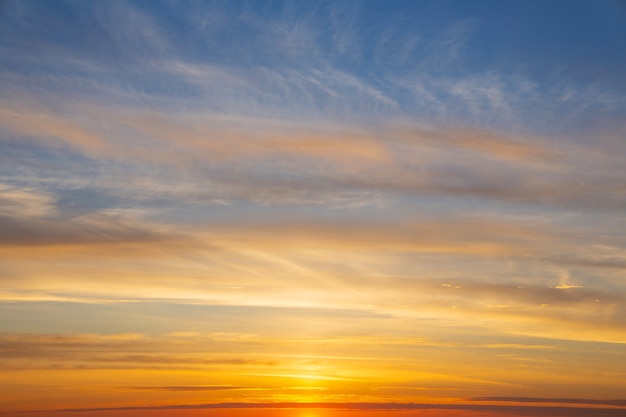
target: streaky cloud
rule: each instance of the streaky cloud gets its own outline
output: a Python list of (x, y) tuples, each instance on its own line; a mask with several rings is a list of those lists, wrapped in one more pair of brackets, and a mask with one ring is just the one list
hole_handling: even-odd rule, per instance
[(252, 390), (263, 389), (259, 387), (238, 386), (226, 385), (198, 385), (196, 386), (129, 386), (119, 387), (122, 389), (134, 390), (149, 391), (206, 391), (229, 390)]
[(588, 399), (566, 398), (549, 398), (527, 397), (475, 397), (471, 400), (478, 401), (494, 401), (505, 402), (528, 403), (545, 403), (576, 404), (604, 405), (611, 406), (619, 406), (626, 407), (626, 399), (612, 399), (614, 400), (606, 399), (607, 400), (599, 399)]
[[(623, 206), (624, 169), (619, 156), (607, 139), (597, 147), (585, 146), (565, 138), (555, 145), (548, 138), (483, 128), (443, 125), (427, 128), (403, 124), (369, 125), (321, 123), (314, 127), (311, 120), (304, 126), (287, 120), (249, 117), (227, 118), (216, 113), (174, 114), (154, 109), (130, 109), (122, 111), (98, 104), (74, 102), (65, 105), (65, 112), (40, 106), (6, 105), (0, 110), (0, 124), (19, 138), (36, 138), (43, 147), (68, 147), (102, 164), (115, 164), (135, 175), (138, 166), (148, 170), (160, 165), (158, 182), (168, 183), (167, 172), (175, 177), (184, 173), (183, 184), (196, 192), (208, 193), (199, 183), (200, 178), (211, 178), (213, 199), (277, 202), (301, 193), (337, 195), (347, 192), (377, 193), (389, 198), (400, 196), (421, 197), (474, 197), (496, 201), (615, 210)], [(106, 125), (96, 125), (92, 120), (108, 120)], [(284, 170), (292, 174), (285, 177)]]
[(205, 409), (319, 409), (352, 410), (435, 410), (478, 411), (496, 413), (507, 413), (524, 416), (566, 417), (570, 416), (583, 417), (622, 416), (623, 408), (582, 408), (558, 406), (552, 407), (528, 406), (477, 405), (463, 404), (425, 404), (403, 403), (222, 403), (220, 404), (208, 404), (148, 406), (109, 407), (97, 408), (77, 408), (46, 410), (39, 410), (39, 412), (73, 412), (80, 413), (102, 411), (113, 412), (117, 411), (144, 410), (182, 410)]

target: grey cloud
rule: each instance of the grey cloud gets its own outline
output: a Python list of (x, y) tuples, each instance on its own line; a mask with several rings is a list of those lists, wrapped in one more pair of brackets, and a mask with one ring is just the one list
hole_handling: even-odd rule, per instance
[(518, 303), (538, 305), (544, 304), (559, 305), (593, 304), (597, 300), (601, 300), (605, 303), (614, 304), (626, 304), (626, 301), (623, 295), (613, 292), (609, 293), (585, 288), (569, 288), (569, 289), (546, 286), (542, 287), (534, 285), (521, 285), (482, 283), (464, 281), (455, 286), (447, 287), (442, 287), (441, 291), (450, 294), (457, 292), (466, 296), (479, 297), (475, 299), (480, 302), (484, 302), (485, 298), (490, 298), (501, 301), (505, 304), (509, 303), (513, 304)]
[(475, 397), (470, 400), (477, 401), (495, 401), (506, 402), (529, 403), (547, 403), (572, 404), (606, 405), (609, 406), (619, 406), (626, 407), (626, 399), (612, 399), (614, 400), (606, 399), (588, 399), (566, 398), (549, 398), (527, 397)]
[(205, 339), (202, 344), (205, 354), (200, 356), (195, 350), (188, 352), (183, 348), (170, 340), (161, 338), (150, 338), (143, 336), (114, 336), (110, 337), (93, 335), (9, 335), (0, 336), (0, 361), (5, 369), (150, 369), (154, 368), (165, 369), (196, 369), (200, 367), (252, 365), (263, 366), (274, 366), (277, 362), (255, 358), (225, 356), (216, 351), (217, 342)]
[[(0, 184), (0, 247), (11, 248), (57, 246), (77, 246), (148, 243), (169, 241), (182, 237), (178, 234), (164, 232), (162, 227), (150, 226), (138, 216), (125, 211), (98, 207), (98, 203), (90, 210), (74, 211), (65, 209), (64, 205), (70, 203), (57, 198), (53, 193), (38, 190), (10, 187)], [(77, 198), (92, 199), (99, 193), (87, 194)]]
[(105, 216), (98, 218), (69, 220), (65, 219), (42, 219), (34, 220), (0, 216), (0, 246), (44, 246), (67, 245), (93, 245), (119, 243), (145, 243), (165, 240), (166, 237), (158, 233), (135, 226), (118, 222)]
[(145, 337), (132, 335), (113, 337), (90, 335), (56, 335), (34, 334), (5, 334), (0, 336), (0, 355), (5, 358), (51, 357), (72, 355), (67, 352), (97, 351), (107, 351), (111, 352), (124, 351), (141, 351), (154, 347), (154, 342)]
[(25, 188), (13, 187), (0, 183), (0, 216), (23, 216), (28, 218), (44, 216), (54, 214), (56, 210), (54, 197), (50, 193), (38, 192)]
[(81, 413), (86, 412), (107, 411), (111, 412), (137, 410), (178, 410), (211, 409), (314, 409), (359, 410), (452, 410), (475, 411), (490, 413), (497, 415), (507, 414), (531, 417), (532, 416), (561, 417), (584, 417), (623, 416), (623, 408), (581, 408), (557, 406), (553, 407), (525, 406), (500, 406), (456, 404), (413, 404), (391, 403), (271, 403), (267, 404), (255, 403), (222, 403), (220, 404), (169, 405), (159, 406), (135, 406), (100, 408), (79, 408), (47, 410), (40, 411), (73, 412)]

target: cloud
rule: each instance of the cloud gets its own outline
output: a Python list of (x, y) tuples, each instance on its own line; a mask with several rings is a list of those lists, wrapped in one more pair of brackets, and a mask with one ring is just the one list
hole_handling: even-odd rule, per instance
[[(32, 257), (35, 253), (52, 255), (89, 252), (91, 248), (102, 254), (121, 254), (125, 251), (136, 253), (170, 245), (176, 246), (186, 239), (180, 232), (172, 230), (168, 226), (160, 225), (144, 220), (142, 211), (105, 208), (96, 208), (85, 213), (76, 213), (61, 207), (61, 200), (58, 194), (35, 188), (16, 187), (0, 183), (0, 257), (8, 257), (24, 255)], [(205, 243), (204, 248), (211, 246)]]
[(462, 284), (453, 289), (445, 286), (443, 290), (447, 292), (454, 292), (463, 293), (463, 297), (468, 300), (477, 299), (484, 303), (486, 299), (504, 300), (511, 303), (520, 302), (524, 304), (530, 304), (539, 305), (546, 304), (553, 305), (590, 304), (597, 303), (597, 300), (601, 300), (610, 304), (615, 303), (621, 304), (626, 301), (621, 295), (611, 292), (603, 292), (596, 290), (585, 289), (581, 286), (569, 286), (569, 288), (565, 288), (530, 285), (521, 286), (513, 284), (501, 284), (473, 282), (465, 279)]
[(172, 60), (173, 61), (155, 62), (159, 70), (172, 77), (182, 79), (198, 87), (209, 89), (215, 93), (216, 89), (220, 89), (225, 96), (228, 92), (223, 89), (230, 89), (243, 88), (250, 89), (255, 87), (253, 83), (246, 77), (233, 69), (222, 66), (203, 63), (197, 63)]
[[(555, 287), (532, 285), (521, 286), (465, 280), (454, 286), (444, 286), (438, 291), (433, 288), (429, 289), (432, 300), (446, 300), (437, 307), (451, 306), (466, 318), (472, 317), (489, 322), (495, 327), (510, 334), (531, 335), (551, 339), (578, 340), (594, 340), (615, 343), (625, 343), (620, 334), (624, 329), (624, 314), (626, 302), (622, 294), (613, 290), (604, 291), (582, 288), (559, 289)], [(398, 301), (410, 305), (407, 298)]]
[(584, 404), (595, 405), (618, 406), (626, 407), (626, 400), (624, 399), (609, 400), (564, 398), (547, 398), (525, 397), (476, 397), (471, 399), (474, 401), (492, 401), (505, 402), (528, 403), (547, 403), (545, 402), (560, 404)]
[[(134, 248), (140, 251), (161, 246), (175, 245), (185, 239), (179, 232), (167, 231), (160, 225), (149, 224), (133, 215), (113, 210), (104, 210), (74, 217), (61, 212), (49, 194), (31, 191), (12, 191), (0, 195), (0, 199), (11, 200), (5, 207), (5, 214), (0, 216), (0, 256), (17, 256), (21, 253), (32, 257), (36, 252), (41, 255), (47, 252), (52, 255), (56, 251), (57, 255), (71, 248), (76, 252), (88, 252), (90, 248), (99, 247), (104, 255), (108, 247), (111, 255), (119, 248), (130, 250)], [(27, 209), (19, 210), (19, 204), (29, 204)]]
[[(104, 335), (88, 334), (51, 334), (2, 334), (0, 338), (2, 345), (0, 349), (0, 358), (6, 370), (67, 369), (109, 369), (113, 370), (134, 369), (193, 369), (216, 368), (237, 366), (247, 370), (277, 365), (273, 359), (247, 357), (236, 357), (218, 349), (221, 344), (210, 338), (203, 338), (204, 346), (213, 346), (201, 355), (197, 350), (200, 345), (196, 343), (181, 344), (171, 338), (165, 337), (153, 337), (137, 334)], [(156, 387), (160, 390), (183, 391), (185, 387)], [(207, 386), (203, 389), (227, 389), (226, 386)], [(194, 342), (193, 338), (186, 341)]]
[(476, 405), (460, 404), (412, 404), (390, 403), (271, 403), (267, 404), (259, 403), (223, 403), (219, 404), (190, 404), (151, 406), (108, 407), (96, 408), (80, 408), (49, 410), (40, 410), (51, 412), (89, 412), (106, 411), (110, 412), (136, 410), (182, 410), (205, 409), (322, 409), (349, 410), (450, 410), (495, 413), (501, 414), (505, 413), (524, 416), (540, 416), (561, 417), (578, 416), (582, 417), (597, 416), (618, 416), (624, 413), (622, 409), (612, 408), (596, 409), (568, 407), (551, 407), (501, 406)]
[(66, 117), (48, 112), (42, 112), (17, 108), (13, 109), (4, 107), (0, 108), (0, 121), (1, 127), (16, 135), (23, 137), (34, 138), (41, 140), (49, 146), (69, 145), (83, 151), (94, 153), (104, 152), (109, 146), (106, 139), (82, 127), (75, 122), (70, 120)]
[[(94, 214), (77, 219), (50, 219), (9, 217), (3, 252), (5, 275), (3, 297), (7, 300), (50, 300), (92, 303), (124, 301), (162, 301), (174, 304), (192, 303), (325, 308), (353, 308), (364, 311), (419, 317), (430, 311), (452, 320), (462, 316), (494, 329), (507, 320), (515, 324), (507, 327), (512, 334), (531, 331), (547, 337), (619, 341), (626, 301), (610, 282), (620, 269), (586, 268), (600, 278), (563, 279), (562, 272), (589, 255), (568, 239), (568, 230), (558, 226), (518, 220), (499, 220), (475, 217), (398, 218), (373, 222), (359, 216), (316, 219), (285, 215), (280, 219), (219, 220), (196, 223), (193, 228), (151, 227), (149, 222), (124, 216)], [(515, 283), (499, 282), (499, 276), (517, 276)], [(455, 262), (462, 262), (465, 269), (459, 273)], [(26, 255), (31, 261), (27, 266), (20, 262)], [(227, 286), (221, 279), (224, 275), (230, 277)], [(114, 264), (109, 263), (112, 256), (119, 260)], [(33, 260), (46, 260), (41, 265)]]
[(123, 389), (153, 391), (205, 391), (228, 390), (251, 390), (261, 389), (257, 387), (235, 386), (227, 385), (201, 385), (197, 386), (136, 386), (120, 387)]
[[(626, 174), (612, 146), (588, 147), (571, 141), (554, 144), (547, 138), (467, 127), (442, 126), (426, 128), (413, 125), (395, 124), (372, 126), (320, 124), (316, 126), (279, 120), (221, 116), (215, 113), (167, 114), (162, 111), (130, 109), (122, 111), (99, 105), (67, 105), (68, 117), (56, 110), (42, 108), (6, 107), (0, 111), (0, 124), (18, 137), (36, 139), (43, 148), (67, 147), (96, 163), (117, 184), (120, 193), (127, 187), (129, 196), (149, 193), (151, 189), (140, 186), (148, 180), (154, 184), (154, 193), (164, 192), (171, 183), (182, 198), (186, 188), (189, 195), (209, 201), (252, 201), (270, 203), (323, 203), (356, 197), (363, 203), (404, 197), (419, 198), (479, 198), (487, 201), (617, 210), (626, 204), (618, 191), (626, 186), (620, 179)], [(101, 179), (90, 186), (103, 187), (106, 183)], [(95, 127), (94, 120), (107, 121)], [(155, 173), (143, 179), (142, 172)]]
[(58, 224), (59, 218), (34, 220), (27, 222), (19, 218), (4, 216), (0, 217), (0, 230), (2, 237), (0, 241), (0, 247), (10, 248), (21, 247), (67, 246), (131, 244), (155, 242), (167, 239), (164, 235), (121, 222), (117, 217), (104, 215), (95, 215), (84, 218), (75, 219), (62, 227)]
[(0, 216), (5, 217), (25, 217), (27, 218), (51, 216), (56, 214), (56, 202), (54, 196), (49, 193), (41, 192), (36, 192), (30, 189), (26, 188), (15, 187), (0, 183)]
[(412, 145), (452, 150), (456, 149), (473, 151), (492, 158), (516, 161), (521, 161), (525, 163), (542, 162), (556, 162), (559, 158), (559, 152), (539, 138), (517, 136), (512, 134), (469, 127), (447, 127), (430, 129), (408, 126), (403, 130), (401, 126), (392, 131)]

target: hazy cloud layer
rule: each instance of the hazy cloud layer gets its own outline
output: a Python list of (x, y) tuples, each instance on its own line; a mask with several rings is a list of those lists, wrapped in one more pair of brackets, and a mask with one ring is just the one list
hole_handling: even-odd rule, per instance
[(477, 397), (472, 399), (476, 401), (496, 401), (507, 402), (530, 403), (545, 403), (576, 404), (604, 405), (613, 406), (626, 406), (626, 400), (621, 399), (611, 400), (576, 399), (570, 398), (544, 398), (522, 397)]
[(578, 416), (619, 416), (623, 409), (597, 409), (566, 407), (549, 407), (499, 406), (458, 405), (454, 404), (445, 405), (437, 404), (406, 404), (384, 403), (357, 403), (353, 404), (347, 403), (285, 403), (263, 404), (239, 403), (205, 404), (184, 405), (146, 406), (125, 407), (95, 408), (50, 410), (41, 410), (45, 412), (94, 412), (103, 411), (114, 412), (138, 410), (168, 410), (221, 409), (307, 409), (356, 410), (382, 410), (386, 411), (397, 410), (450, 410), (480, 412), (490, 415), (494, 414), (501, 415), (505, 413), (509, 415), (530, 416), (550, 416), (555, 417)]

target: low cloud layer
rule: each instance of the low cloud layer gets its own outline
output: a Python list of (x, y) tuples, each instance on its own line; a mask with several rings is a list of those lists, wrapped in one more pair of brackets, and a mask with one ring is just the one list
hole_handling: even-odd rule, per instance
[(585, 399), (565, 398), (545, 398), (523, 397), (477, 397), (472, 399), (475, 401), (497, 401), (502, 402), (525, 403), (544, 403), (567, 404), (583, 404), (596, 405), (619, 406), (626, 406), (626, 399), (604, 400)]
[(263, 404), (239, 403), (225, 404), (218, 404), (172, 405), (143, 407), (141, 406), (131, 407), (46, 410), (50, 412), (94, 412), (105, 411), (112, 412), (150, 410), (154, 411), (161, 410), (194, 410), (211, 409), (215, 410), (224, 409), (256, 409), (260, 410), (269, 409), (317, 409), (362, 411), (377, 410), (385, 411), (400, 410), (452, 410), (478, 412), (487, 415), (502, 415), (531, 416), (545, 416), (556, 417), (579, 416), (619, 416), (623, 409), (597, 409), (566, 407), (544, 407), (504, 406), (493, 406), (422, 404), (372, 403), (285, 403)]

